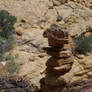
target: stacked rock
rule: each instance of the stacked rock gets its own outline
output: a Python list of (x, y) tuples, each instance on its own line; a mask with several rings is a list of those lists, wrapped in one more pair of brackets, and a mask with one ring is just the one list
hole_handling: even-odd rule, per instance
[(41, 81), (41, 86), (42, 92), (59, 92), (60, 89), (68, 83), (71, 79), (72, 75), (69, 75), (72, 73), (69, 73), (72, 67), (73, 61), (74, 60), (73, 57), (72, 50), (73, 46), (73, 42), (71, 37), (69, 36), (68, 32), (65, 32), (60, 29), (58, 28), (60, 27), (55, 28), (57, 27), (53, 28), (47, 29), (48, 30), (44, 32), (43, 36), (47, 38), (48, 38), (49, 46), (48, 48), (45, 48), (47, 52), (51, 57), (52, 58), (49, 58), (46, 64), (47, 68), (46, 69), (46, 74), (45, 79), (44, 77)]

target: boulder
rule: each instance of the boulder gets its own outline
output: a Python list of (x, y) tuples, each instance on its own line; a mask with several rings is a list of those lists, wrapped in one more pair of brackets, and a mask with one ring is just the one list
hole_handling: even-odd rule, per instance
[(63, 76), (54, 75), (56, 76), (54, 76), (50, 74), (47, 74), (45, 80), (44, 80), (46, 85), (55, 86), (65, 85), (66, 84), (66, 80), (65, 82), (64, 78), (61, 77)]

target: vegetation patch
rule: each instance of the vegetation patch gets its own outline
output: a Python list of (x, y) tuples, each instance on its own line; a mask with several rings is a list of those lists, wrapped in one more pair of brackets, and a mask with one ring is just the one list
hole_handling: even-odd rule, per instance
[(20, 69), (20, 65), (13, 60), (11, 61), (10, 61), (9, 65), (8, 72), (12, 74), (16, 74), (19, 73)]
[(11, 54), (8, 54), (6, 57), (3, 53), (1, 56), (0, 54), (0, 61), (4, 61), (5, 62), (9, 61), (8, 72), (12, 74), (15, 74), (19, 73), (20, 69), (20, 67), (19, 63), (16, 63), (15, 61), (17, 57), (15, 57)]
[(15, 24), (17, 20), (15, 16), (11, 16), (7, 11), (3, 10), (1, 10), (0, 13), (0, 53), (3, 53), (11, 49), (14, 45), (15, 41), (14, 34), (15, 34), (14, 25)]
[(82, 36), (78, 37), (76, 41), (75, 40), (76, 46), (75, 50), (80, 53), (84, 53), (84, 54), (88, 52), (91, 52), (92, 50), (92, 35), (91, 35), (88, 37)]
[(5, 53), (6, 52), (12, 49), (15, 45), (15, 39), (14, 35), (16, 34), (14, 27), (14, 23), (15, 24), (17, 20), (15, 16), (10, 15), (7, 11), (3, 10), (1, 10), (0, 13), (0, 61), (5, 61), (5, 62), (9, 61), (9, 65), (8, 72), (11, 73), (18, 73), (20, 69), (19, 64), (15, 63), (15, 57), (11, 54), (10, 54), (6, 56)]

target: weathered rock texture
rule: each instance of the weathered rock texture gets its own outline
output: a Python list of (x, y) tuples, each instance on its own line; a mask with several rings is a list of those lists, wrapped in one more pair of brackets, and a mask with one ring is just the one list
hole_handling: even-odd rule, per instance
[(77, 81), (68, 85), (64, 88), (62, 92), (92, 92), (92, 80), (79, 80), (81, 81)]
[(48, 28), (46, 32), (44, 32), (43, 36), (47, 38), (48, 38), (49, 44), (49, 46), (51, 47), (47, 48), (47, 53), (52, 56), (50, 59), (49, 58), (46, 64), (47, 68), (46, 69), (46, 74), (45, 78), (41, 80), (42, 85), (41, 83), (41, 85), (42, 89), (41, 87), (42, 92), (59, 92), (55, 90), (58, 90), (59, 86), (62, 90), (62, 86), (63, 87), (67, 84), (68, 84), (72, 77), (72, 73), (69, 71), (71, 70), (74, 59), (73, 57), (72, 50), (73, 44), (71, 43), (73, 43), (72, 39), (69, 38), (71, 38), (68, 33), (69, 32), (64, 32), (63, 29), (62, 31), (58, 25), (54, 25), (53, 27), (53, 24), (49, 30)]
[(2, 75), (4, 76), (0, 76), (0, 92), (38, 92), (38, 88), (32, 84), (29, 83), (27, 79), (24, 79), (18, 76)]
[[(15, 28), (17, 33), (17, 37), (18, 45), (12, 52), (15, 56), (19, 56), (16, 61), (17, 62), (21, 63), (21, 71), (19, 74), (23, 76), (29, 77), (32, 83), (34, 83), (37, 85), (39, 85), (39, 81), (43, 76), (43, 72), (46, 66), (45, 65), (45, 61), (47, 61), (48, 57), (49, 56), (45, 53), (44, 52), (42, 48), (46, 46), (47, 46), (47, 40), (43, 40), (45, 39), (42, 36), (42, 32), (43, 34), (44, 30), (57, 21), (57, 24), (60, 24), (63, 30), (67, 30), (71, 36), (75, 38), (82, 34), (87, 33), (85, 32), (89, 33), (92, 32), (92, 0), (0, 0), (0, 10), (6, 10), (11, 14), (14, 16), (15, 16), (20, 20), (16, 23)], [(76, 60), (73, 65), (72, 74), (73, 72), (73, 77), (71, 80), (71, 82), (78, 80), (87, 79), (92, 78), (92, 54), (88, 55), (90, 56), (86, 56), (82, 57), (85, 59), (76, 59)], [(54, 52), (57, 52), (57, 50), (50, 48), (48, 54), (58, 55), (59, 54), (63, 52), (61, 52), (57, 54)], [(2, 67), (1, 65), (1, 67), (0, 70)], [(82, 60), (82, 64), (81, 62)]]

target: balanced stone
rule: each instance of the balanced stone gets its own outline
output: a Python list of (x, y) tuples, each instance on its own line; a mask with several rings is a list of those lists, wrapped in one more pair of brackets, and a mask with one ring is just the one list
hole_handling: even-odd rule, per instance
[(43, 34), (44, 37), (47, 38), (48, 38), (49, 46), (55, 46), (60, 47), (64, 44), (68, 44), (69, 42), (69, 38), (68, 40), (69, 36), (67, 31), (60, 30), (62, 29), (58, 26), (59, 25), (54, 24), (52, 25), (51, 26), (51, 27), (46, 30)]
[(71, 79), (72, 79), (73, 75), (72, 71), (70, 70), (69, 72), (64, 74), (65, 75), (53, 75), (49, 73), (46, 74), (44, 81), (45, 84), (48, 85), (55, 87), (56, 86), (61, 86), (61, 87), (67, 84), (67, 82), (68, 84)]
[(72, 68), (72, 64), (66, 64), (64, 65), (63, 65), (55, 67), (47, 67), (47, 72), (48, 72), (54, 75), (62, 75), (68, 72), (70, 72), (68, 71)]
[[(69, 40), (67, 39), (57, 40), (53, 40), (53, 38), (49, 38), (48, 41), (49, 42), (49, 46), (52, 46), (61, 47), (65, 44), (68, 44), (69, 42)], [(61, 42), (60, 43), (60, 41), (61, 41)]]
[(47, 51), (47, 55), (48, 54), (51, 56), (62, 58), (65, 57), (63, 58), (67, 57), (65, 58), (70, 57), (72, 56), (72, 54), (71, 50), (64, 50), (59, 52), (55, 51), (57, 52), (53, 51), (55, 50), (51, 51), (53, 50), (49, 51), (51, 50)]
[(47, 68), (48, 67), (52, 67), (61, 66), (67, 64), (72, 64), (74, 60), (73, 61), (73, 56), (69, 57), (71, 58), (58, 58), (52, 57), (49, 59), (48, 60), (46, 63)]

